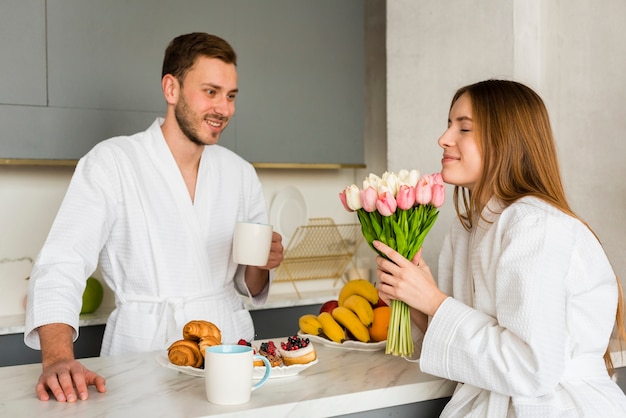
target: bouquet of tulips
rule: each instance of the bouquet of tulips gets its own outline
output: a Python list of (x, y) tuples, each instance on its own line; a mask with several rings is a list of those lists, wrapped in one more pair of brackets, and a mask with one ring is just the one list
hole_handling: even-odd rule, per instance
[[(374, 240), (380, 241), (394, 249), (407, 259), (412, 260), (421, 247), (426, 236), (432, 227), (438, 215), (438, 209), (445, 201), (445, 187), (440, 173), (421, 176), (418, 170), (401, 170), (397, 173), (385, 172), (381, 177), (370, 173), (364, 180), (362, 189), (355, 185), (348, 186), (339, 195), (341, 201), (346, 210), (357, 213), (363, 235), (370, 246), (376, 251), (372, 244)], [(411, 322), (409, 308), (404, 302), (393, 300), (391, 306), (391, 316), (388, 333), (386, 353), (398, 356), (412, 356), (414, 349), (411, 333)]]

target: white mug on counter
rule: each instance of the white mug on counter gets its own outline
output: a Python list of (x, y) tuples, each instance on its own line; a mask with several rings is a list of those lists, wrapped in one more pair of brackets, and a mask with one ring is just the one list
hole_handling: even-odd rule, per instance
[[(251, 392), (259, 388), (267, 382), (271, 372), (271, 366), (267, 358), (258, 354), (254, 354), (252, 347), (241, 345), (217, 345), (206, 348), (205, 357), (205, 384), (207, 400), (212, 403), (223, 405), (232, 405), (245, 403), (250, 400)], [(265, 374), (257, 383), (253, 384), (252, 378), (254, 363), (256, 359), (264, 361), (265, 367)]]
[(238, 264), (256, 266), (263, 266), (267, 264), (271, 246), (273, 230), (272, 225), (258, 223), (244, 222), (240, 222), (236, 224), (233, 240), (233, 259)]

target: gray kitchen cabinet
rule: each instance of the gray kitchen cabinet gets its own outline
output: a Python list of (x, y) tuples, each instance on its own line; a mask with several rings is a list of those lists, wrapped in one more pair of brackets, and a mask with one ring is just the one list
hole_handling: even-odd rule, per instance
[(242, 0), (237, 3), (238, 28), (236, 42), (241, 57), (240, 68), (241, 99), (238, 108), (236, 139), (236, 151), (249, 160), (261, 162), (283, 161), (301, 163), (314, 163), (319, 162), (351, 164), (363, 163), (365, 67), (364, 52), (364, 9), (362, 0), (318, 0), (314, 1), (270, 0), (255, 2)]
[[(358, 165), (364, 162), (364, 6), (362, 0), (314, 0), (185, 0), (174, 3), (168, 0), (103, 1), (56, 0), (47, 4), (46, 23), (35, 24), (45, 35), (47, 59), (47, 85), (33, 88), (43, 94), (43, 108), (33, 109), (13, 100), (0, 107), (0, 122), (7, 129), (0, 139), (0, 159), (45, 159), (76, 160), (99, 141), (113, 136), (130, 134), (146, 129), (154, 118), (163, 114), (165, 107), (160, 86), (162, 57), (168, 42), (179, 34), (195, 31), (215, 33), (231, 42), (238, 54), (239, 88), (236, 115), (219, 142), (253, 163)], [(29, 0), (34, 5), (44, 2)]]
[(46, 65), (45, 32), (45, 3), (40, 0), (5, 0), (0, 3), (0, 50), (2, 54), (0, 60), (0, 105), (11, 104), (42, 106), (46, 106)]

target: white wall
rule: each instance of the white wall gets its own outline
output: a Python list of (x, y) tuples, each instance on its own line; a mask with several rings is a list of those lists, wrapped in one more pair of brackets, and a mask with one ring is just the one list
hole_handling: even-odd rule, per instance
[[(485, 0), (449, 1), (427, 0), (390, 0), (387, 5), (388, 139), (388, 160), (390, 169), (417, 167), (424, 171), (438, 171), (441, 152), (435, 142), (445, 129), (450, 99), (457, 87), (487, 78), (515, 79), (531, 86), (544, 98), (552, 118), (565, 184), (573, 209), (588, 221), (601, 238), (618, 276), (626, 280), (626, 185), (626, 166), (623, 161), (626, 145), (624, 132), (626, 87), (626, 33), (621, 22), (626, 15), (626, 3), (621, 0), (594, 1), (590, 0)], [(453, 212), (452, 204), (447, 204), (426, 243), (425, 253), (432, 266)]]

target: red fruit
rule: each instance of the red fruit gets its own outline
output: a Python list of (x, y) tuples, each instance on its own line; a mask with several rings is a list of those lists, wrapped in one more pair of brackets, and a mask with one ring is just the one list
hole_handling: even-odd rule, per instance
[(372, 305), (373, 309), (377, 308), (378, 307), (385, 306), (389, 306), (379, 297), (378, 301), (377, 303)]
[(321, 306), (319, 313), (325, 312), (332, 313), (333, 310), (337, 307), (338, 307), (338, 301), (336, 300), (330, 300), (326, 302)]

